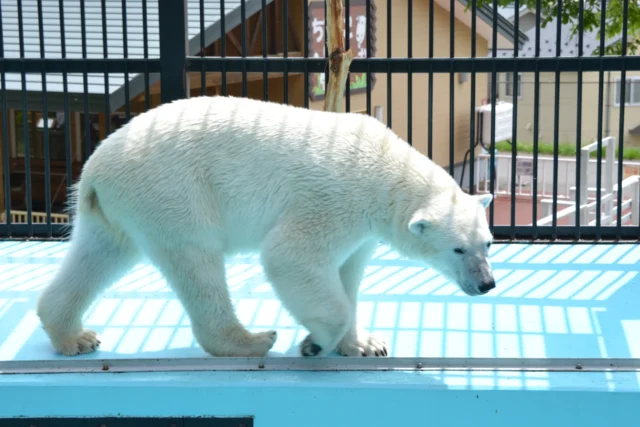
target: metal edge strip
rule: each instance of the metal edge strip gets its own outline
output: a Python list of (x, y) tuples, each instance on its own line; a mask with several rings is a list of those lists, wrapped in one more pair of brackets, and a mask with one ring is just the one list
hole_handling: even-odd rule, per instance
[(195, 358), (111, 359), (73, 359), (17, 361), (0, 361), (0, 375), (31, 374), (111, 373), (162, 372), (245, 371), (418, 371), (479, 371), (483, 370), (498, 371), (584, 372), (640, 372), (640, 359), (560, 358), (396, 358), (365, 358), (327, 357), (319, 358), (282, 357), (268, 357), (264, 358)]

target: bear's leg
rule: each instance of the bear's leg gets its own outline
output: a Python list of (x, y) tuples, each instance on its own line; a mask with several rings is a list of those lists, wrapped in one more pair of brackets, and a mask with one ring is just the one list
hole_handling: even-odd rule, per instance
[(235, 357), (264, 357), (274, 344), (278, 334), (274, 331), (251, 333), (239, 322), (232, 304), (226, 281), (224, 255), (210, 248), (193, 244), (185, 244), (161, 249), (155, 248), (152, 255), (155, 263), (177, 295), (190, 318), (194, 336), (202, 348), (212, 356)]
[(357, 357), (362, 356), (387, 356), (387, 344), (357, 326), (357, 305), (358, 293), (364, 274), (366, 268), (377, 247), (377, 242), (374, 240), (364, 244), (350, 256), (340, 269), (340, 276), (347, 295), (352, 305), (353, 311), (353, 322), (349, 330), (339, 343), (337, 349), (338, 353), (347, 356)]
[(82, 317), (91, 304), (101, 292), (118, 280), (139, 261), (138, 251), (130, 240), (122, 234), (114, 235), (115, 230), (107, 230), (99, 218), (80, 214), (76, 220), (71, 238), (70, 248), (52, 282), (42, 291), (37, 304), (37, 313), (45, 330), (57, 351), (68, 356), (93, 352), (100, 344), (96, 333), (83, 328)]
[(292, 316), (310, 332), (309, 336), (303, 341), (301, 351), (303, 356), (326, 355), (333, 351), (352, 324), (353, 309), (341, 281), (338, 266), (332, 264), (329, 257), (324, 254), (321, 248), (308, 245), (300, 245), (299, 237), (308, 242), (313, 240), (312, 236), (295, 236), (295, 230), (289, 229), (270, 233), (261, 252), (262, 262), (265, 274), (282, 303)]

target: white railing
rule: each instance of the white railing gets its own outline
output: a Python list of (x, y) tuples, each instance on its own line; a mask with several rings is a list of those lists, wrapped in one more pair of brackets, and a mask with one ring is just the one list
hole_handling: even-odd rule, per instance
[[(639, 225), (638, 211), (640, 176), (635, 175), (623, 180), (621, 189), (614, 183), (616, 175), (615, 159), (616, 139), (611, 136), (603, 140), (601, 145), (603, 149), (607, 149), (605, 160), (602, 170), (603, 174), (600, 201), (600, 225), (617, 225), (616, 213), (619, 209), (621, 213), (621, 221), (623, 225)], [(596, 198), (588, 196), (597, 189), (583, 184), (578, 195), (577, 208), (575, 200), (562, 203), (570, 206), (556, 213), (556, 218), (568, 218), (570, 225), (575, 225), (575, 211), (579, 208), (580, 224), (594, 225), (596, 220), (590, 218), (595, 217), (598, 209)], [(580, 153), (581, 159), (580, 182), (588, 183), (590, 177), (595, 175), (589, 172), (591, 166), (590, 155), (598, 150), (598, 143), (594, 142), (582, 148)], [(537, 225), (549, 225), (553, 222), (552, 200), (542, 199), (544, 217), (537, 221)], [(622, 202), (620, 206), (614, 206), (618, 191), (622, 191)], [(575, 187), (570, 187), (569, 192), (575, 194)], [(625, 213), (626, 209), (630, 210)]]
[[(573, 200), (576, 186), (576, 157), (558, 157), (558, 200)], [(511, 153), (506, 154), (496, 153), (495, 158), (495, 171), (494, 194), (499, 195), (511, 195), (511, 182), (512, 158)], [(537, 192), (539, 197), (553, 197), (553, 156), (538, 155), (538, 185)], [(474, 184), (476, 192), (490, 192), (489, 178), (490, 174), (489, 163), (491, 159), (490, 154), (481, 153), (476, 156), (475, 163), (475, 177)], [(516, 189), (515, 194), (519, 196), (533, 196), (533, 179), (531, 175), (517, 173), (515, 178), (516, 182)], [(634, 161), (624, 161), (625, 175), (640, 175), (640, 162)], [(586, 180), (581, 179), (583, 189), (587, 188), (591, 191), (595, 191), (597, 180), (596, 173), (591, 173)], [(520, 169), (520, 165), (532, 164), (533, 156), (529, 154), (517, 154), (516, 159), (516, 170)], [(597, 166), (597, 159), (592, 159), (588, 157), (589, 170), (594, 170)], [(614, 174), (617, 178), (618, 162), (614, 160), (613, 165)], [(603, 167), (603, 178), (605, 174), (605, 168)], [(469, 181), (465, 180), (463, 186)], [(584, 165), (584, 159), (580, 160)], [(586, 188), (584, 182), (588, 182)]]
[[(619, 208), (622, 210), (621, 221), (622, 225), (640, 225), (640, 176), (635, 175), (623, 180), (622, 185), (622, 202)], [(617, 225), (617, 216), (618, 206), (613, 203), (617, 201), (618, 193), (618, 187), (616, 183), (611, 193), (606, 193), (602, 190), (601, 203), (601, 225)], [(589, 225), (591, 226), (596, 224), (597, 201), (595, 197), (587, 197), (587, 203), (580, 204), (580, 210), (581, 224)], [(575, 202), (571, 201), (563, 201), (557, 200), (558, 206), (568, 206), (558, 212), (556, 216), (558, 221), (564, 218), (568, 219), (570, 225), (575, 225)], [(543, 218), (537, 221), (537, 225), (551, 225), (553, 220), (552, 203), (552, 199), (542, 199)]]
[[(12, 224), (23, 223), (28, 223), (28, 211), (10, 210), (11, 222)], [(45, 212), (32, 212), (31, 218), (33, 224), (47, 224), (47, 216)], [(51, 219), (52, 223), (57, 224), (64, 224), (69, 222), (69, 216), (66, 214), (61, 214), (51, 213)], [(0, 222), (6, 222), (6, 212), (2, 212), (0, 215)]]
[[(557, 205), (564, 208), (556, 213), (557, 220), (567, 219), (570, 225), (575, 225), (575, 210), (580, 209), (580, 224), (594, 225), (597, 207), (596, 192), (598, 177), (594, 170), (597, 166), (597, 159), (591, 159), (591, 154), (598, 151), (598, 143), (594, 142), (581, 148), (580, 155), (581, 164), (579, 178), (581, 185), (580, 194), (576, 195), (576, 157), (558, 157), (557, 194)], [(640, 162), (625, 161), (623, 165), (625, 178), (619, 190), (616, 183), (619, 165), (616, 159), (616, 138), (608, 137), (602, 140), (602, 148), (607, 150), (603, 160), (601, 171), (601, 213), (600, 217), (602, 225), (617, 225), (617, 208), (618, 191), (622, 191), (621, 220), (623, 225), (640, 225)], [(537, 221), (537, 225), (550, 225), (553, 220), (553, 183), (554, 179), (553, 168), (554, 159), (550, 156), (538, 156), (537, 194), (541, 203), (543, 218)], [(511, 195), (511, 188), (513, 159), (511, 154), (497, 154), (493, 155), (495, 160), (495, 169), (494, 194), (499, 195)], [(516, 163), (516, 196), (533, 196), (533, 155), (517, 155), (515, 159)], [(477, 156), (476, 165), (475, 188), (478, 193), (491, 191), (489, 182), (491, 154), (482, 153)]]

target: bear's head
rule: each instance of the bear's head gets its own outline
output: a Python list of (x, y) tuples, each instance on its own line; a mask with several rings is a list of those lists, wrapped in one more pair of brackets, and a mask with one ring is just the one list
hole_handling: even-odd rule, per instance
[(402, 250), (408, 257), (425, 263), (449, 280), (457, 284), (462, 291), (471, 296), (483, 295), (495, 288), (495, 282), (488, 256), (493, 237), (488, 226), (486, 211), (493, 199), (492, 194), (470, 195), (455, 187), (450, 188), (430, 198), (426, 205), (413, 210), (405, 227), (405, 239)]

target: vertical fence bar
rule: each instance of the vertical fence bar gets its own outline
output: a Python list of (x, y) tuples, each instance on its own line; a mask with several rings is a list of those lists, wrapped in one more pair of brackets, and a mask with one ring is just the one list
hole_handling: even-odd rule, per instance
[[(556, 240), (558, 221), (557, 215), (558, 201), (558, 185), (559, 143), (559, 130), (560, 108), (560, 81), (561, 75), (559, 69), (559, 64), (557, 61), (555, 72), (555, 95), (554, 99), (555, 103), (554, 112), (554, 145), (553, 168), (553, 179), (552, 210), (552, 238)], [(562, 29), (562, 0), (557, 0), (556, 33), (556, 57), (561, 57)]]
[(247, 58), (246, 35), (247, 30), (246, 25), (246, 0), (241, 0), (241, 55), (244, 60), (242, 64), (243, 67), (242, 72), (242, 97), (247, 97), (248, 88), (247, 75), (246, 56)]
[[(6, 94), (6, 74), (3, 67), (0, 71), (0, 90), (1, 95), (0, 103), (2, 122), (2, 144), (4, 189), (6, 225), (6, 237), (11, 237), (11, 198), (9, 150), (9, 139)], [(0, 57), (5, 58), (4, 47), (4, 32), (2, 7), (0, 7)]]
[[(220, 0), (220, 47), (221, 51), (220, 54), (221, 58), (226, 58), (226, 21), (225, 2), (224, 0)], [(225, 61), (222, 61), (221, 84), (221, 91), (223, 96), (227, 96), (227, 82), (226, 65)]]
[[(83, 75), (83, 89), (84, 111), (85, 137), (85, 154), (84, 158), (86, 162), (92, 151), (91, 124), (91, 120), (89, 108), (89, 94), (88, 79), (87, 62), (83, 61), (84, 66)], [(87, 58), (86, 10), (85, 0), (81, 0), (81, 26), (82, 48), (82, 57), (85, 61)]]
[[(32, 209), (32, 193), (31, 170), (31, 154), (29, 136), (28, 112), (26, 74), (23, 67), (21, 70), (21, 82), (23, 90), (21, 96), (23, 116), (24, 150), (26, 191), (28, 235), (31, 238), (33, 234)], [(18, 0), (18, 18), (19, 40), (20, 58), (25, 58), (24, 33), (24, 25), (22, 4), (22, 0)]]
[[(387, 126), (392, 129), (392, 78), (391, 69), (390, 65), (391, 61), (387, 61)], [(387, 0), (387, 59), (390, 59), (392, 56), (392, 0)]]
[(143, 14), (143, 55), (145, 60), (144, 65), (144, 82), (145, 104), (145, 111), (148, 111), (150, 107), (150, 93), (149, 82), (148, 59), (148, 21), (147, 0), (142, 0)]
[(371, 33), (371, 0), (366, 0), (366, 23), (367, 45), (366, 49), (367, 65), (367, 75), (366, 80), (367, 84), (366, 99), (366, 109), (367, 115), (371, 115), (371, 98), (372, 84), (371, 67), (371, 63), (369, 59), (371, 58), (371, 45), (373, 37)]
[[(261, 6), (262, 24), (262, 53), (263, 59), (267, 58), (268, 54), (267, 33), (267, 9), (266, 0), (262, 0)], [(263, 78), (263, 100), (267, 101), (269, 99), (268, 92), (268, 75), (267, 60), (264, 61)]]
[[(199, 0), (200, 26), (200, 55), (202, 59), (206, 56), (205, 52), (206, 48), (205, 33), (205, 15), (204, 0)], [(207, 95), (206, 94), (207, 87), (206, 78), (205, 64), (203, 60), (200, 61), (201, 68), (200, 77), (201, 90), (200, 91), (201, 96)]]
[(455, 6), (456, 0), (450, 0), (450, 11), (449, 16), (450, 38), (449, 42), (450, 52), (449, 94), (449, 174), (454, 177), (455, 151), (455, 93), (454, 80), (455, 74), (454, 69), (455, 43)]
[(519, 81), (519, 76), (517, 64), (519, 55), (519, 44), (518, 39), (520, 19), (519, 18), (520, 9), (519, 0), (515, 0), (514, 9), (515, 13), (514, 18), (515, 37), (513, 54), (514, 60), (513, 83), (513, 94), (512, 98), (513, 104), (512, 128), (511, 175), (511, 195), (510, 218), (510, 238), (515, 240), (516, 210), (516, 181), (517, 143), (518, 139), (517, 132), (518, 102), (520, 86)]
[[(44, 67), (41, 73), (42, 85), (42, 107), (43, 129), (44, 170), (45, 188), (45, 205), (47, 232), (47, 236), (51, 238), (52, 232), (51, 207), (51, 177), (49, 127), (48, 110), (47, 81), (47, 76)], [(37, 0), (38, 28), (40, 50), (40, 58), (45, 59), (44, 32), (43, 15), (42, 4), (42, 0)]]
[[(490, 193), (495, 196), (495, 179), (496, 175), (495, 166), (495, 134), (496, 128), (495, 121), (496, 119), (495, 114), (497, 91), (496, 59), (497, 57), (497, 33), (498, 11), (498, 0), (493, 0), (493, 16), (492, 53), (492, 57), (494, 60), (492, 64), (492, 76), (491, 80), (492, 84), (491, 95), (491, 126), (490, 157)], [(495, 203), (490, 203), (489, 222), (489, 226), (493, 231), (494, 225)]]
[[(539, 131), (540, 83), (540, 77), (539, 62), (536, 60), (534, 83), (534, 114), (533, 157), (532, 201), (532, 238), (537, 240), (537, 222), (538, 188), (538, 153)], [(539, 58), (540, 56), (541, 8), (541, 0), (536, 0), (535, 35), (535, 58)]]
[[(105, 117), (105, 126), (107, 136), (110, 132), (110, 114), (111, 106), (110, 108), (109, 83), (109, 74), (108, 69), (106, 64), (103, 77), (104, 79), (104, 101), (105, 105), (104, 109)], [(103, 53), (104, 58), (108, 58), (107, 24), (106, 13), (106, 0), (101, 0), (102, 35)]]
[[(83, 90), (84, 110), (85, 136), (85, 154), (84, 159), (87, 160), (91, 153), (92, 149), (91, 127), (89, 107), (89, 99), (88, 79), (87, 62), (83, 61), (84, 66), (83, 75)], [(86, 22), (86, 13), (85, 0), (81, 0), (80, 4), (81, 10), (81, 27), (82, 49), (82, 57), (85, 61), (87, 58), (87, 45)]]
[(285, 105), (289, 103), (288, 82), (288, 71), (287, 67), (288, 49), (288, 0), (282, 0), (282, 11), (283, 19), (282, 17), (283, 52), (283, 71), (284, 101)]
[(575, 204), (576, 208), (575, 215), (575, 229), (574, 236), (577, 241), (581, 236), (581, 214), (582, 210), (580, 194), (582, 190), (581, 185), (581, 179), (582, 175), (581, 170), (582, 166), (581, 161), (582, 157), (581, 153), (582, 113), (582, 90), (583, 80), (582, 63), (584, 40), (584, 0), (579, 0), (579, 7), (578, 30), (578, 58), (577, 97), (576, 146), (576, 168), (575, 175), (576, 185), (576, 190), (575, 194), (576, 200)]
[[(345, 51), (350, 51), (350, 31), (351, 33), (350, 19), (351, 15), (350, 0), (345, 0)], [(351, 94), (350, 90), (351, 82), (351, 76), (349, 70), (347, 70), (347, 75), (346, 79), (345, 92), (346, 101), (345, 106), (345, 111), (350, 113), (351, 109)], [(307, 37), (308, 31), (305, 27), (305, 37)], [(307, 13), (305, 13), (305, 22), (307, 22)], [(307, 5), (309, 1), (305, 1), (304, 4)]]
[[(618, 147), (617, 194), (617, 202), (616, 239), (621, 239), (622, 215), (623, 191), (622, 186), (624, 167), (624, 131), (626, 95), (626, 61), (622, 61), (621, 67), (620, 92), (620, 107)], [(627, 43), (629, 0), (623, 0), (623, 18), (622, 41), (622, 58), (626, 57), (627, 53)]]
[(412, 62), (411, 60), (413, 56), (413, 0), (408, 0), (408, 43), (407, 52), (409, 69), (407, 79), (407, 142), (412, 146), (412, 127), (413, 105), (412, 91), (413, 89), (413, 77)]
[[(428, 149), (427, 147), (428, 156), (431, 160), (433, 157), (433, 89), (434, 85), (433, 84), (434, 75), (431, 64), (429, 70), (428, 99)], [(434, 0), (429, 0), (429, 58), (433, 59), (434, 57)]]
[[(344, 15), (345, 21), (345, 36), (344, 40), (345, 46), (344, 48), (347, 52), (351, 47), (351, 37), (348, 36), (351, 31), (351, 26), (349, 22), (351, 15), (351, 3), (349, 0), (345, 0), (345, 11)], [(345, 106), (345, 110), (347, 113), (351, 112), (351, 73), (347, 69), (347, 82), (344, 87), (346, 100)]]
[[(128, 66), (128, 61), (125, 61), (124, 66), (125, 111), (126, 121), (129, 122), (131, 118), (131, 109), (130, 86)], [(123, 55), (125, 60), (129, 59), (128, 52), (128, 28), (127, 9), (127, 5), (126, 0), (122, 0), (122, 14), (123, 36)]]
[(603, 122), (604, 82), (604, 71), (603, 67), (604, 63), (605, 37), (606, 11), (607, 0), (602, 0), (601, 7), (599, 55), (599, 69), (598, 92), (598, 116), (597, 139), (596, 192), (596, 216), (595, 220), (596, 232), (596, 238), (598, 241), (601, 237), (601, 217), (602, 205), (601, 201), (602, 171), (602, 156)]
[(471, 12), (472, 16), (471, 39), (471, 53), (472, 63), (471, 76), (470, 127), (470, 140), (469, 177), (469, 194), (475, 194), (475, 164), (476, 133), (476, 110), (475, 106), (476, 102), (476, 73), (475, 69), (477, 50), (477, 28), (476, 24), (477, 12), (477, 8), (476, 1), (472, 1)]
[[(328, 3), (327, 0), (324, 0), (324, 7), (323, 11), (324, 17), (323, 16), (324, 22), (324, 28), (323, 26), (324, 35), (323, 44), (324, 58), (328, 58), (329, 56), (328, 46), (327, 39), (328, 30), (327, 25), (328, 20), (327, 19), (327, 14), (328, 12), (327, 7)], [(325, 66), (324, 71), (325, 76), (324, 77), (325, 87), (324, 94), (325, 98), (327, 94), (326, 88), (330, 78), (329, 73), (329, 67)]]
[[(309, 78), (308, 63), (307, 59), (309, 58), (309, 8), (308, 1), (303, 1), (303, 36), (302, 40), (303, 44), (303, 52), (305, 60), (304, 65), (304, 108), (309, 108)], [(347, 83), (347, 111), (350, 111), (349, 85)], [(349, 39), (347, 36), (346, 45), (346, 49), (349, 50)], [(347, 35), (349, 34), (348, 19), (347, 20)], [(346, 0), (347, 4), (347, 9), (348, 11), (349, 0)]]
[[(72, 192), (73, 179), (72, 170), (72, 160), (70, 130), (71, 121), (68, 94), (68, 76), (65, 69), (62, 74), (63, 80), (63, 106), (65, 125), (65, 155), (66, 169), (67, 199)], [(64, 11), (63, 0), (59, 0), (58, 3), (61, 44), (61, 56), (63, 59), (67, 59), (66, 46), (66, 36), (64, 20)], [(72, 209), (68, 209), (69, 223), (72, 222), (74, 213)], [(66, 60), (64, 63), (66, 68)]]
[(185, 77), (185, 64), (187, 53), (187, 0), (159, 0), (159, 16), (160, 54), (161, 80), (161, 102), (165, 103), (184, 98), (189, 92), (189, 81)]

